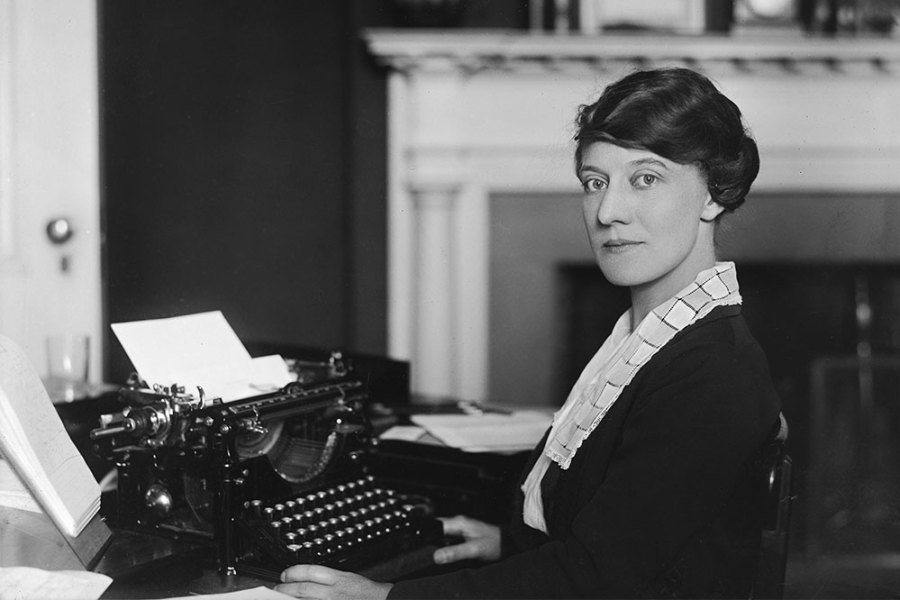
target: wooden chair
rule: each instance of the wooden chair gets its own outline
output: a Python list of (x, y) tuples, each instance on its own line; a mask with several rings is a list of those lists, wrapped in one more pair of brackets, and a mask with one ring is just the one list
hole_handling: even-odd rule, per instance
[(782, 599), (784, 594), (791, 512), (792, 461), (786, 450), (786, 442), (788, 435), (788, 427), (786, 419), (781, 414), (780, 421), (780, 428), (774, 439), (766, 448), (763, 459), (764, 491), (764, 520), (761, 544), (761, 552), (759, 565), (753, 591), (752, 598)]

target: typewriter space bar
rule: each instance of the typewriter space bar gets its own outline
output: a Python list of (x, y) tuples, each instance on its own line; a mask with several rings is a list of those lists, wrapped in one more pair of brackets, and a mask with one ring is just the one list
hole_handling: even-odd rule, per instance
[(426, 545), (404, 552), (385, 561), (360, 569), (360, 574), (376, 581), (394, 581), (414, 577), (417, 573), (434, 566), (433, 555), (438, 546), (432, 545)]

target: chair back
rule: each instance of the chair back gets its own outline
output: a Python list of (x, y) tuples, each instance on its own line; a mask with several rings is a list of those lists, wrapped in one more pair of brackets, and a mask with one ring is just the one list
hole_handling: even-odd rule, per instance
[(752, 596), (754, 598), (783, 599), (787, 561), (792, 498), (791, 494), (792, 478), (792, 460), (786, 450), (786, 442), (788, 435), (787, 420), (780, 414), (780, 426), (777, 434), (764, 450), (763, 463), (763, 525), (760, 560)]

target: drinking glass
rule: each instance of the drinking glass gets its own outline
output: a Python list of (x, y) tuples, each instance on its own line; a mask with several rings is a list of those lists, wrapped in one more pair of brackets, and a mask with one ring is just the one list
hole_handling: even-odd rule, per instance
[(47, 339), (48, 383), (48, 391), (54, 402), (61, 401), (70, 402), (81, 396), (85, 392), (88, 379), (90, 343), (89, 336), (81, 334), (50, 335)]

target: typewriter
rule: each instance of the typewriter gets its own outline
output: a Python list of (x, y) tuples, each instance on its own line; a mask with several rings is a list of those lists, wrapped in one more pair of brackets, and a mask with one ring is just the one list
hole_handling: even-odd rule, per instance
[[(277, 391), (227, 403), (206, 397), (202, 388), (191, 394), (178, 385), (148, 387), (134, 375), (119, 394), (123, 410), (101, 415), (100, 426), (91, 432), (95, 452), (115, 462), (117, 472), (116, 527), (207, 543), (215, 548), (220, 572), (277, 580), (282, 569), (296, 563), (314, 563), (397, 579), (424, 565), (434, 548), (443, 542), (442, 524), (432, 514), (429, 499), (387, 486), (373, 475), (370, 467), (376, 443), (366, 414), (367, 386), (336, 352), (323, 363), (294, 365), (298, 380)], [(393, 561), (398, 567), (384, 569), (385, 559), (419, 554), (418, 560)]]

